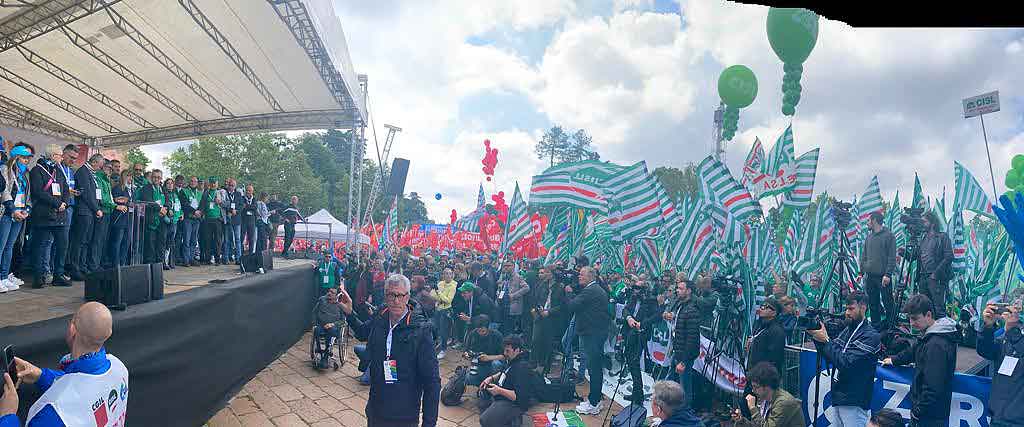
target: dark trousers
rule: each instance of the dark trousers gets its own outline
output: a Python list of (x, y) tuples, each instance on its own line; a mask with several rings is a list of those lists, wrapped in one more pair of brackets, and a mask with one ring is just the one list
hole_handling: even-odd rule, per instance
[(143, 237), (144, 241), (143, 246), (144, 249), (143, 256), (145, 263), (163, 263), (164, 249), (166, 238), (166, 230), (169, 224), (165, 224), (161, 221), (155, 228), (146, 227)]
[(218, 219), (208, 219), (203, 222), (200, 233), (202, 241), (201, 256), (201, 262), (208, 262), (213, 258), (218, 261), (224, 262), (224, 255), (221, 251), (224, 238), (224, 224)]
[(251, 254), (254, 253), (256, 246), (257, 232), (255, 223), (247, 223), (243, 221), (241, 228), (244, 245), (243, 255)]
[(164, 224), (165, 231), (165, 245), (162, 253), (167, 254), (162, 256), (164, 260), (165, 265), (169, 266), (173, 266), (179, 254), (177, 248), (180, 248), (176, 240), (178, 224)]
[(294, 239), (295, 233), (295, 223), (286, 222), (284, 224), (285, 230), (284, 247), (283, 245), (282, 255), (287, 254), (289, 250)]
[(76, 214), (70, 232), (70, 244), (66, 261), (66, 270), (72, 274), (82, 274), (86, 268), (91, 239), (95, 217), (94, 215), (86, 214)]
[(639, 332), (633, 330), (625, 332), (624, 364), (628, 368), (632, 383), (632, 389), (629, 401), (638, 405), (642, 405), (645, 399), (643, 384), (642, 373), (640, 367), (640, 358), (643, 353), (643, 346), (647, 343), (641, 337)]
[(94, 219), (93, 231), (89, 245), (87, 262), (85, 266), (87, 272), (99, 271), (103, 266), (102, 262), (106, 253), (106, 244), (108, 240), (108, 236), (110, 219), (109, 215), (105, 213), (103, 217)]
[[(58, 277), (64, 273), (64, 268), (65, 258), (67, 253), (68, 237), (64, 226), (56, 226), (48, 227), (45, 226), (41, 227), (36, 227), (32, 230), (33, 234), (33, 239), (36, 243), (35, 253), (36, 259), (36, 273), (37, 279), (47, 273), (52, 273), (54, 277)], [(51, 248), (52, 250), (54, 262), (52, 272), (49, 261), (51, 258)]]
[(107, 268), (125, 264), (126, 252), (126, 245), (122, 244), (127, 240), (128, 229), (126, 225), (122, 224), (122, 226), (109, 227), (109, 245), (107, 248), (107, 259), (105, 263)]
[(182, 231), (180, 251), (179, 257), (181, 262), (188, 264), (192, 263), (195, 257), (195, 249), (198, 243), (198, 239), (201, 221), (198, 219), (191, 218), (180, 221)]
[(604, 343), (607, 337), (607, 332), (602, 332), (589, 335), (579, 335), (583, 342), (584, 351), (586, 358), (587, 369), (589, 374), (589, 391), (588, 400), (591, 404), (596, 406), (600, 403), (602, 398), (603, 372), (603, 353)]
[(506, 399), (494, 399), (492, 398), (487, 406), (482, 408), (479, 417), (481, 427), (517, 427), (521, 426), (522, 418), (524, 412), (522, 408), (514, 402)]
[(927, 296), (933, 304), (935, 320), (947, 316), (946, 307), (946, 297), (949, 291), (948, 281), (939, 280), (933, 280), (925, 276), (918, 280), (919, 292)]
[(268, 247), (270, 236), (270, 228), (269, 224), (257, 223), (257, 240), (256, 251), (261, 252), (267, 249)]
[[(882, 286), (882, 275), (867, 274), (864, 278), (865, 287), (869, 300), (870, 316), (872, 325), (878, 330), (882, 330), (887, 329), (887, 326), (892, 325), (898, 312), (894, 306), (893, 288), (896, 284), (892, 282), (887, 286)], [(885, 324), (882, 323), (882, 318), (883, 312), (885, 315)]]

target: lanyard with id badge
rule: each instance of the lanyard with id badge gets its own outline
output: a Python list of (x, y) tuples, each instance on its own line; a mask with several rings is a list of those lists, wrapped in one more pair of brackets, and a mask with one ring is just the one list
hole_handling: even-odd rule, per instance
[(386, 358), (382, 361), (385, 384), (396, 384), (399, 380), (398, 368), (396, 360), (391, 359), (392, 342), (393, 336), (393, 330), (405, 319), (404, 315), (398, 322), (393, 325), (390, 325), (388, 334), (386, 340)]

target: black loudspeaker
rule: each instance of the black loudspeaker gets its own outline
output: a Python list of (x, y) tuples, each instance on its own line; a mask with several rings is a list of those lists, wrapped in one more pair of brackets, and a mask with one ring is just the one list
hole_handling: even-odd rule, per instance
[[(90, 301), (96, 301), (114, 309), (123, 310), (129, 305), (139, 304), (150, 301), (152, 297), (151, 278), (151, 269), (149, 264), (125, 266), (91, 273), (86, 277), (85, 288), (85, 300)], [(162, 297), (162, 285), (160, 291)]]
[(272, 249), (267, 249), (262, 252), (262, 265), (265, 271), (270, 271), (274, 269), (274, 262), (273, 264), (274, 253)]
[(247, 254), (243, 255), (241, 259), (240, 268), (242, 273), (253, 272), (257, 272), (262, 267), (263, 261), (263, 253), (254, 253), (252, 254)]
[[(151, 264), (140, 264), (120, 267), (119, 272), (120, 285), (125, 304), (132, 305), (148, 302), (152, 299), (151, 275)], [(153, 264), (159, 266), (162, 268), (161, 264)]]
[(91, 273), (86, 276), (84, 294), (86, 301), (101, 303), (109, 307), (116, 309), (124, 310), (126, 306), (123, 301), (118, 274), (118, 269), (116, 268)]
[(391, 167), (390, 176), (386, 191), (386, 195), (396, 195), (403, 194), (409, 167), (411, 161), (401, 158), (395, 158)]
[(164, 296), (164, 281), (163, 276), (164, 272), (162, 263), (155, 263), (153, 264), (149, 264), (150, 268), (150, 278), (151, 300), (161, 300)]

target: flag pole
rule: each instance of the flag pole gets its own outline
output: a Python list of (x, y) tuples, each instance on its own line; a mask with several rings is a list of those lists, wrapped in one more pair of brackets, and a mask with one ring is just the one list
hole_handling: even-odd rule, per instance
[(986, 152), (988, 160), (988, 164), (990, 171), (990, 177), (992, 185), (993, 191), (993, 200), (998, 200), (998, 193), (996, 190), (994, 179), (994, 174), (989, 146), (986, 129), (984, 121), (984, 113), (979, 115), (980, 118), (983, 132), (983, 136), (986, 148)]

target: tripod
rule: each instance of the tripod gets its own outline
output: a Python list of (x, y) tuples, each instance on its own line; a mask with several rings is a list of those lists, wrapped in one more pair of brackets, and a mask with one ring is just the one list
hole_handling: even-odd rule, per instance
[[(908, 294), (917, 291), (918, 287), (916, 272), (918, 268), (918, 253), (919, 249), (918, 242), (919, 237), (911, 235), (907, 243), (904, 247), (904, 253), (899, 266), (898, 271), (900, 279), (894, 290), (893, 301), (894, 299), (894, 307), (901, 307), (905, 301)], [(895, 328), (899, 320), (898, 310), (893, 310), (894, 317), (890, 322), (890, 327)]]

